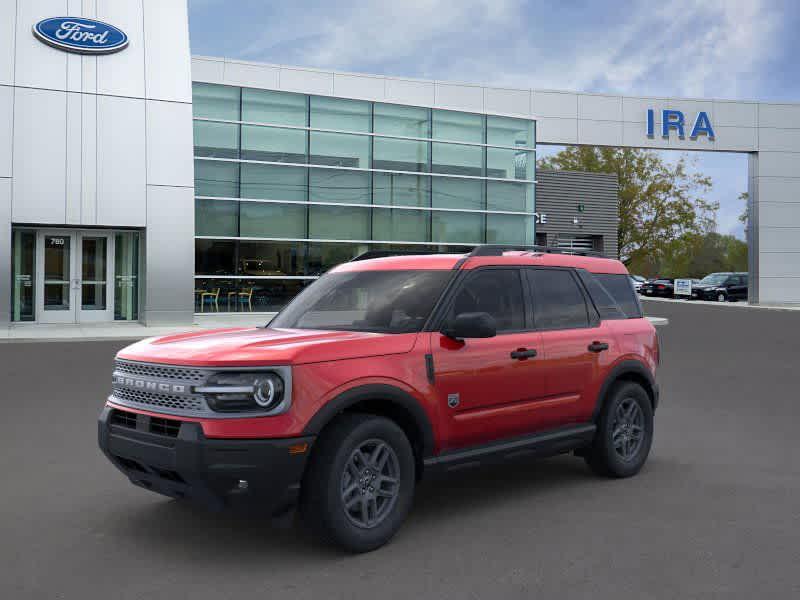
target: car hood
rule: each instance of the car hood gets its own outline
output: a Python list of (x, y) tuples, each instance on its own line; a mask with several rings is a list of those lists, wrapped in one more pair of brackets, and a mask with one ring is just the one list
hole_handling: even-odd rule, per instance
[(234, 328), (202, 331), (145, 339), (121, 350), (117, 356), (122, 359), (165, 364), (201, 366), (247, 366), (303, 364), (409, 352), (413, 347), (417, 334), (386, 334), (362, 332), (259, 328)]

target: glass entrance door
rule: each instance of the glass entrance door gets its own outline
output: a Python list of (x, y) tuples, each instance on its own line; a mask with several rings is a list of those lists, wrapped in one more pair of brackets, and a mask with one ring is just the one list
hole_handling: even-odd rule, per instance
[(37, 249), (37, 307), (38, 321), (44, 323), (63, 323), (109, 321), (114, 319), (112, 289), (109, 283), (112, 279), (112, 263), (110, 259), (113, 243), (111, 234), (102, 232), (39, 231)]
[(45, 323), (70, 323), (75, 322), (75, 312), (73, 288), (75, 284), (74, 277), (74, 234), (66, 232), (39, 232), (37, 259), (37, 284), (35, 288), (38, 292), (38, 309), (39, 321)]
[(113, 320), (113, 303), (110, 284), (113, 280), (112, 263), (110, 259), (110, 253), (112, 241), (110, 233), (79, 232), (77, 236), (79, 244), (79, 268), (80, 283), (76, 290), (78, 297), (78, 318), (79, 322), (109, 321)]

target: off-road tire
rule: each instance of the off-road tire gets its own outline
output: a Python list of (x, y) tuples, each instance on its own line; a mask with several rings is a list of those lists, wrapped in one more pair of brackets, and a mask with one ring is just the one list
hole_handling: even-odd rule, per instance
[[(651, 447), (653, 436), (653, 412), (649, 395), (641, 385), (628, 381), (616, 383), (611, 389), (599, 415), (595, 437), (592, 444), (585, 453), (584, 457), (590, 468), (598, 475), (615, 478), (629, 477), (638, 473), (646, 461)], [(625, 447), (631, 449), (630, 456), (623, 456), (617, 445), (621, 435), (630, 438), (635, 428), (632, 426), (620, 434), (619, 411), (628, 407), (640, 417), (641, 441), (635, 449), (630, 445)], [(632, 408), (633, 403), (637, 408)]]
[[(304, 522), (321, 538), (349, 552), (358, 553), (371, 551), (387, 543), (399, 529), (408, 514), (413, 500), (415, 481), (415, 462), (412, 448), (406, 435), (396, 423), (384, 417), (359, 413), (346, 414), (339, 417), (322, 431), (313, 449), (308, 468), (303, 479), (300, 503), (300, 513)], [(352, 467), (351, 461), (356, 450), (376, 440), (385, 443), (394, 454), (386, 462), (393, 461), (399, 484), (394, 500), (378, 523), (364, 527), (357, 524), (349, 514), (343, 494), (344, 481), (351, 481), (352, 475), (344, 470)], [(363, 488), (370, 488), (369, 474)], [(361, 487), (360, 479), (352, 479)]]

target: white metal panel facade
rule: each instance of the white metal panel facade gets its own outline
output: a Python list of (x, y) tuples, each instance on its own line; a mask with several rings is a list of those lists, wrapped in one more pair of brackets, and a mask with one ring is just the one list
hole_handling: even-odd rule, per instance
[[(0, 105), (0, 186), (9, 210), (0, 213), (0, 265), (9, 264), (11, 224), (147, 228), (148, 185), (174, 187), (179, 195), (193, 196), (191, 85), (187, 0), (4, 0), (0, 1)], [(60, 15), (99, 19), (121, 28), (129, 37), (129, 47), (115, 54), (92, 56), (65, 52), (48, 46), (34, 37), (32, 27), (40, 20)], [(169, 242), (184, 259), (181, 263), (165, 263), (161, 270), (174, 270), (165, 280), (192, 273), (194, 209), (184, 202), (171, 207), (171, 225), (178, 219), (192, 230), (186, 235), (170, 236)], [(186, 298), (175, 298), (167, 285), (165, 300), (159, 300), (159, 281), (147, 282), (147, 301), (170, 313), (177, 322), (192, 322), (191, 290)], [(10, 319), (7, 303), (10, 280), (2, 271), (0, 283), (0, 323)], [(159, 262), (158, 257), (145, 255), (145, 263)], [(145, 253), (159, 244), (144, 244)], [(148, 321), (145, 305), (140, 319)]]

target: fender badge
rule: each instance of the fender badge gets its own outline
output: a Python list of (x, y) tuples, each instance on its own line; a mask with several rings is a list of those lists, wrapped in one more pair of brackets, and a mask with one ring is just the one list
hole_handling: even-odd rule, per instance
[(455, 408), (459, 405), (460, 401), (459, 393), (451, 393), (453, 394), (448, 394), (447, 401), (449, 407), (451, 408)]

